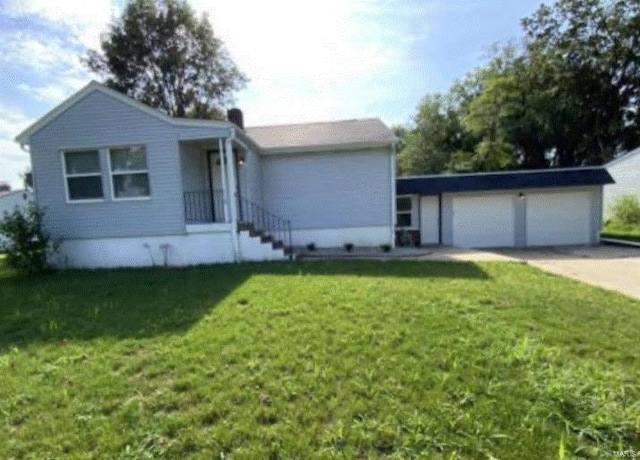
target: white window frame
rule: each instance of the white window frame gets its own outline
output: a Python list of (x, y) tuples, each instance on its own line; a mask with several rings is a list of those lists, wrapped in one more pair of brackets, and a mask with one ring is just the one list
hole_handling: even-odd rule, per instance
[[(66, 203), (70, 204), (93, 203), (105, 202), (105, 192), (100, 149), (93, 147), (83, 148), (60, 149), (63, 179), (65, 188), (65, 193)], [(67, 174), (67, 166), (65, 153), (83, 152), (87, 151), (95, 151), (98, 155), (100, 170), (94, 173)], [(70, 196), (69, 185), (68, 178), (89, 177), (96, 177), (96, 175), (100, 177), (102, 188), (102, 198), (72, 199)]]
[[(416, 205), (416, 195), (396, 195), (396, 213), (395, 218), (396, 228), (401, 229), (414, 230), (420, 228), (416, 221), (417, 220)], [(398, 214), (409, 214), (411, 218), (411, 225), (407, 226), (399, 226)], [(410, 199), (411, 206), (409, 210), (399, 210), (397, 206), (397, 201), (400, 199)]]
[[(111, 197), (112, 201), (142, 201), (151, 199), (151, 184), (149, 170), (147, 150), (146, 145), (142, 144), (130, 144), (132, 145), (114, 146), (107, 148), (107, 156), (108, 170), (110, 179)], [(132, 148), (133, 147), (144, 147), (145, 159), (147, 164), (147, 168), (143, 170), (128, 170), (124, 172), (115, 172), (112, 170), (111, 155), (112, 150)], [(146, 174), (148, 179), (149, 189), (149, 195), (136, 197), (115, 197), (115, 189), (114, 176), (123, 175), (132, 175), (134, 174)]]

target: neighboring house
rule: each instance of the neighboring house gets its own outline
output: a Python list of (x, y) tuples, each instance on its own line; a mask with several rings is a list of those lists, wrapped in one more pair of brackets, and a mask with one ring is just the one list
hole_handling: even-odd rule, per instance
[(615, 181), (615, 184), (605, 186), (604, 193), (604, 209), (605, 217), (609, 217), (612, 204), (620, 196), (632, 194), (640, 197), (640, 147), (613, 160), (607, 164), (605, 166)]
[(1, 219), (5, 212), (12, 212), (17, 208), (23, 211), (29, 203), (34, 200), (34, 192), (27, 190), (16, 190), (7, 192), (0, 193), (0, 217)]
[(392, 132), (379, 120), (371, 119), (242, 129), (242, 114), (236, 109), (229, 112), (231, 122), (172, 118), (93, 81), (16, 137), (16, 141), (29, 149), (38, 204), (47, 210), (43, 226), (53, 239), (62, 241), (58, 264), (75, 267), (141, 266), (155, 264), (182, 265), (252, 260), (285, 260), (290, 247), (315, 243), (317, 247), (340, 246), (349, 242), (361, 247), (393, 244), (395, 211), (395, 176)]
[[(4, 217), (5, 213), (10, 213), (17, 209), (23, 211), (30, 202), (34, 200), (34, 195), (32, 191), (26, 190), (17, 190), (13, 191), (0, 193), (0, 220)], [(0, 248), (2, 248), (5, 243), (5, 237), (0, 234)]]
[(603, 167), (543, 170), (408, 177), (397, 178), (397, 221), (402, 231), (415, 233), (414, 240), (419, 240), (423, 244), (441, 244), (462, 247), (512, 247), (566, 245), (590, 245), (599, 243), (602, 213), (602, 185), (613, 183), (612, 179)]

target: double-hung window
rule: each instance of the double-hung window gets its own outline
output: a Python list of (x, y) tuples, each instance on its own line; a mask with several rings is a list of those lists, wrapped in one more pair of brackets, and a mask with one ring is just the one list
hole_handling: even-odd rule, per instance
[(104, 197), (99, 150), (84, 150), (82, 151), (67, 151), (63, 152), (65, 177), (68, 201), (89, 201), (102, 200)]
[(131, 146), (129, 147), (109, 148), (109, 155), (110, 170), (113, 200), (147, 199), (150, 195), (150, 191), (149, 176), (147, 162), (146, 151), (144, 146)]
[(408, 227), (412, 227), (412, 216), (413, 206), (412, 198), (407, 196), (397, 197), (396, 202), (396, 225), (401, 228)]

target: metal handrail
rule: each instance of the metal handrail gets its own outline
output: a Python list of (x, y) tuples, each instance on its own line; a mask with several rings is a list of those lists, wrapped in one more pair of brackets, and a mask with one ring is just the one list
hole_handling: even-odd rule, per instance
[(270, 212), (261, 206), (244, 198), (239, 198), (238, 221), (239, 225), (247, 224), (252, 226), (255, 231), (261, 232), (263, 236), (270, 237), (274, 243), (281, 243), (285, 249), (292, 247), (291, 224), (290, 220), (282, 218)]
[(184, 192), (184, 209), (186, 222), (191, 223), (222, 223), (226, 222), (224, 214), (224, 198), (222, 190), (200, 190)]
[[(284, 248), (292, 247), (291, 221), (275, 215), (256, 203), (240, 197), (238, 201), (238, 224), (240, 229), (243, 225), (250, 225), (253, 230), (259, 233), (264, 237), (270, 237), (274, 243), (281, 243)], [(223, 223), (228, 222), (224, 215), (224, 195), (222, 190), (199, 190), (184, 192), (184, 205), (185, 219), (187, 223)]]

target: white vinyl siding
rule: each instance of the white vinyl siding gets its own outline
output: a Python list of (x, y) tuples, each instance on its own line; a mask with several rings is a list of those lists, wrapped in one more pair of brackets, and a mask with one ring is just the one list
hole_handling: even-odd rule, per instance
[(264, 207), (271, 212), (286, 219), (291, 219), (292, 230), (361, 228), (368, 227), (386, 227), (390, 235), (393, 229), (392, 202), (391, 150), (380, 149), (371, 151), (349, 151), (288, 155), (266, 155), (261, 158), (262, 180)]
[(528, 246), (565, 245), (578, 245), (591, 243), (592, 200), (593, 192), (583, 192), (547, 193), (526, 194), (526, 240)]
[(440, 241), (440, 225), (439, 221), (440, 217), (439, 210), (439, 200), (437, 196), (422, 196), (420, 199), (420, 209), (419, 213), (420, 217), (420, 224), (421, 244), (438, 244)]
[(102, 181), (102, 171), (100, 163), (100, 155), (99, 150), (88, 150), (68, 151), (62, 151), (63, 170), (65, 177), (65, 184), (67, 201), (74, 202), (102, 201), (104, 197), (104, 193)]
[[(89, 94), (31, 136), (31, 156), (35, 189), (39, 206), (47, 209), (43, 223), (45, 229), (55, 239), (94, 238), (112, 238), (157, 235), (172, 235), (186, 233), (185, 226), (181, 171), (177, 137), (178, 129), (163, 121), (99, 91)], [(105, 198), (112, 196), (107, 149), (111, 147), (145, 145), (152, 199), (116, 201), (108, 199), (80, 206), (75, 202), (67, 202), (65, 198), (66, 191), (64, 167), (59, 151), (77, 151), (89, 148), (100, 150), (103, 189)], [(212, 129), (212, 135), (216, 135), (216, 131)]]
[(626, 195), (636, 195), (640, 200), (640, 151), (635, 151), (607, 166), (607, 169), (615, 181), (615, 184), (608, 184), (604, 186), (604, 213), (607, 218), (611, 218), (612, 206), (619, 197)]
[(515, 228), (514, 195), (490, 195), (488, 196), (474, 196), (454, 197), (452, 202), (453, 234), (453, 246), (475, 248), (490, 247), (511, 247), (515, 245)]
[(129, 147), (121, 147), (109, 149), (109, 165), (111, 181), (112, 200), (126, 200), (147, 199), (150, 195), (150, 190), (149, 177), (146, 154), (146, 150), (144, 146), (133, 146)]

